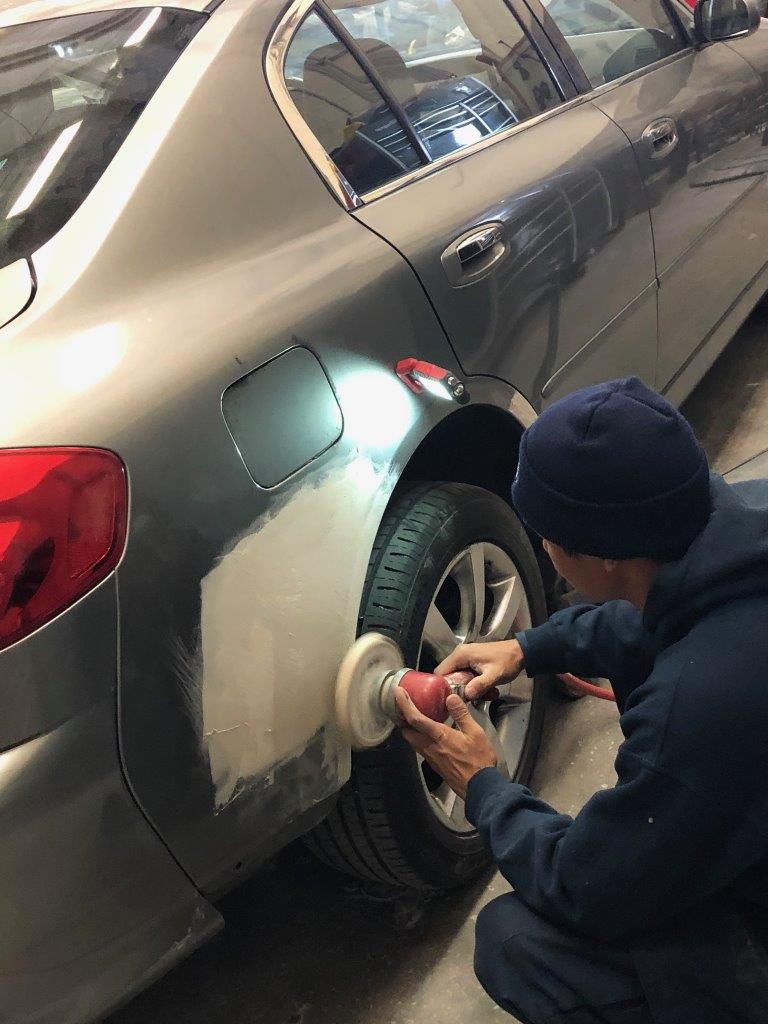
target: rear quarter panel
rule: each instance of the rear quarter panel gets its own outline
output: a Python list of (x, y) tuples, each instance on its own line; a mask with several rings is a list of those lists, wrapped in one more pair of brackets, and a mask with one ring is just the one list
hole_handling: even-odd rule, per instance
[[(153, 100), (109, 169), (71, 223), (35, 258), (39, 287), (33, 307), (8, 328), (2, 362), (15, 394), (0, 412), (0, 440), (5, 444), (97, 444), (117, 450), (127, 465), (132, 493), (129, 543), (118, 573), (120, 644), (118, 704), (120, 749), (126, 776), (139, 804), (189, 875), (207, 892), (216, 892), (316, 820), (349, 773), (350, 753), (334, 727), (333, 688), (337, 667), (356, 630), (358, 608), (370, 550), (385, 506), (411, 450), (451, 406), (436, 399), (416, 399), (392, 374), (395, 360), (412, 354), (455, 368), (455, 358), (418, 283), (397, 253), (341, 210), (300, 150), (267, 92), (261, 67), (262, 48), (280, 5), (231, 0), (203, 28)], [(277, 487), (260, 489), (250, 477), (222, 418), (221, 396), (232, 383), (296, 343), (309, 347), (322, 362), (343, 413), (343, 435), (328, 451)], [(476, 397), (498, 404), (512, 397), (511, 389), (477, 382)], [(287, 393), (285, 431), (295, 429)]]

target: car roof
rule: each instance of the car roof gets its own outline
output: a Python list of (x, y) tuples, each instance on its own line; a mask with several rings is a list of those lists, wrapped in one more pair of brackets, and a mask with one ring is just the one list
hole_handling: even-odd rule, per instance
[(155, 0), (76, 0), (67, 3), (53, 0), (0, 0), (0, 28), (64, 16), (124, 9), (170, 7), (202, 12), (210, 4), (210, 0), (178, 0), (166, 3)]

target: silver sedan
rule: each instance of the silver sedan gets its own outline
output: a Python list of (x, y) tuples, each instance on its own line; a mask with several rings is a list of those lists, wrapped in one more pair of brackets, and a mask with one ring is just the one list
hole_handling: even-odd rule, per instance
[[(435, 888), (467, 882), (487, 865), (486, 852), (453, 793), (396, 737), (354, 754), (336, 716), (333, 680), (355, 634), (374, 630), (396, 639), (410, 665), (432, 669), (458, 641), (501, 638), (544, 619), (560, 592), (508, 503), (520, 434), (547, 402), (593, 380), (636, 373), (679, 402), (691, 389), (768, 287), (767, 32), (750, 0), (700, 0), (695, 12), (674, 0), (270, 0), (181, 0), (175, 6), (113, 0), (0, 3), (0, 728), (0, 971), (3, 1019), (12, 1024), (86, 1024), (129, 997), (222, 927), (215, 899), (287, 842), (301, 835), (325, 861), (377, 884)], [(521, 683), (477, 711), (515, 779), (528, 780), (535, 760), (548, 689)]]

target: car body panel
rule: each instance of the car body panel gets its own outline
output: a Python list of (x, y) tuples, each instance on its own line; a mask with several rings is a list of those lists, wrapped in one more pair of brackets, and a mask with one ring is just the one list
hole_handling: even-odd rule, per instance
[(94, 1018), (144, 986), (222, 927), (221, 917), (198, 893), (149, 826), (126, 786), (117, 752), (115, 712), (117, 657), (116, 590), (114, 576), (81, 602), (73, 614), (65, 614), (0, 655), (3, 715), (0, 760), (0, 819), (4, 823), (0, 854), (0, 876), (7, 881), (0, 898), (0, 979), (3, 996), (2, 1018), (14, 1024), (74, 1024)]
[(764, 480), (768, 479), (768, 450), (761, 452), (735, 467), (723, 475), (728, 482), (733, 484), (756, 479)]
[(768, 32), (768, 24), (763, 17), (759, 30), (748, 36), (732, 40), (725, 44), (740, 55), (743, 59), (749, 62), (762, 81), (764, 88), (768, 89), (768, 49), (766, 45), (766, 36)]
[[(567, 370), (547, 389), (548, 383), (567, 363), (584, 384), (612, 370), (637, 373), (653, 383), (655, 370), (654, 338), (656, 333), (655, 277), (650, 222), (631, 148), (618, 128), (589, 102), (555, 110), (497, 143), (357, 210), (354, 215), (392, 243), (412, 264), (432, 300), (465, 369), (471, 373), (490, 373), (515, 383), (534, 405), (576, 385)], [(440, 255), (455, 240), (474, 227), (493, 222), (502, 225), (505, 254), (491, 273), (476, 283), (456, 288), (445, 274)], [(600, 335), (600, 362), (590, 367), (587, 350)], [(419, 215), (429, 207), (429, 219)]]
[[(765, 90), (756, 73), (734, 49), (727, 45), (713, 44), (680, 53), (624, 83), (600, 91), (594, 102), (624, 130), (635, 148), (651, 210), (659, 287), (659, 356), (657, 376), (659, 386), (664, 389), (732, 301), (766, 263), (763, 234), (768, 226), (768, 198), (766, 191), (768, 152), (761, 143), (767, 108)], [(667, 156), (655, 160), (641, 135), (647, 126), (662, 116), (675, 120), (680, 142)]]
[(22, 259), (0, 268), (0, 328), (22, 312), (31, 300), (34, 294), (34, 283), (30, 270), (28, 262)]
[(26, 638), (0, 652), (0, 705), (4, 709), (0, 721), (0, 751), (7, 750), (36, 736), (46, 734), (68, 720), (86, 712), (93, 705), (116, 695), (117, 644), (116, 623), (117, 611), (114, 578), (105, 581), (69, 609)]
[[(455, 407), (439, 398), (414, 396), (393, 373), (398, 358), (415, 355), (457, 370), (455, 355), (411, 270), (394, 251), (340, 208), (302, 154), (273, 102), (257, 58), (281, 5), (232, 2), (199, 31), (76, 216), (34, 258), (39, 283), (36, 301), (7, 330), (0, 366), (14, 388), (14, 401), (0, 412), (2, 444), (95, 444), (118, 451), (127, 466), (132, 494), (128, 548), (118, 571), (121, 629), (119, 712), (121, 751), (129, 784), (149, 819), (196, 883), (206, 891), (221, 891), (248, 867), (318, 819), (350, 772), (350, 751), (335, 727), (333, 692), (336, 669), (353, 638), (369, 553), (387, 501), (409, 456), (433, 426)], [(259, 488), (250, 477), (222, 415), (222, 394), (251, 371), (296, 345), (311, 349), (325, 370), (343, 415), (344, 433), (328, 450), (276, 488)], [(516, 391), (499, 383), (479, 381), (469, 387), (474, 400), (508, 409)], [(200, 203), (200, 195), (227, 194), (226, 207)], [(206, 138), (206, 160), (193, 159), (200, 137)], [(293, 427), (289, 394), (286, 398), (286, 431)]]

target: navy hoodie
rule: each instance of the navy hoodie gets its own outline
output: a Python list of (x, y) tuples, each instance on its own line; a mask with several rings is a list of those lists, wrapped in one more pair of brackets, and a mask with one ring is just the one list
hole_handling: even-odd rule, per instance
[[(566, 671), (609, 678), (616, 694), (623, 738), (615, 763), (618, 780), (614, 788), (597, 792), (574, 819), (558, 812), (494, 769), (483, 769), (469, 781), (466, 815), (482, 834), (501, 871), (525, 903), (551, 921), (591, 937), (657, 951), (655, 959), (637, 969), (668, 990), (658, 1020), (768, 1020), (768, 957), (754, 953), (766, 999), (761, 1011), (716, 1015), (705, 1001), (696, 1009), (693, 991), (702, 985), (721, 993), (731, 982), (710, 977), (721, 962), (730, 977), (743, 968), (743, 952), (723, 957), (719, 944), (753, 943), (752, 921), (768, 916), (768, 481), (754, 481), (732, 487), (712, 476), (713, 511), (708, 524), (681, 561), (663, 566), (656, 577), (642, 615), (626, 601), (575, 607), (554, 614), (546, 624), (519, 635), (529, 675)], [(665, 972), (694, 972), (691, 992), (664, 977)], [(679, 963), (667, 949), (665, 941), (677, 946)], [(689, 935), (691, 920), (701, 922)]]

